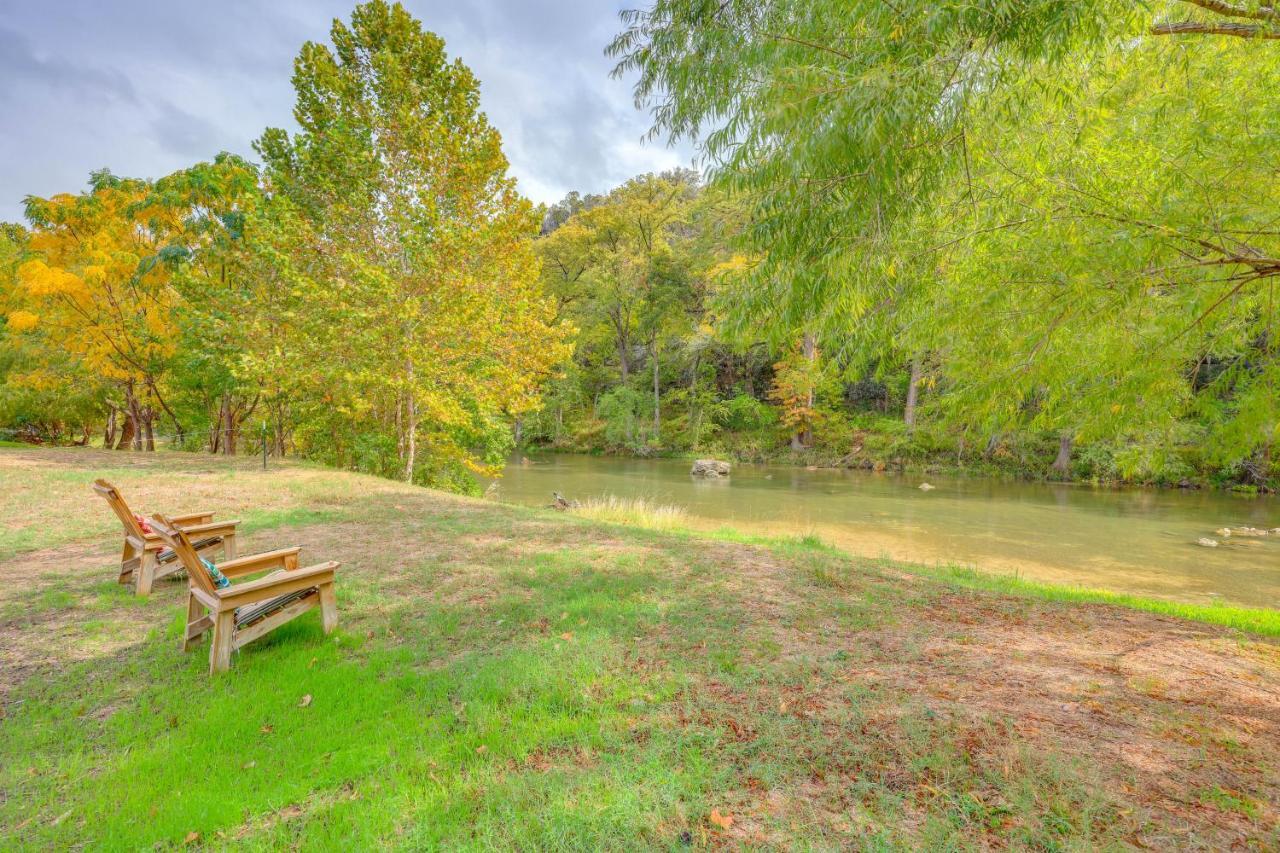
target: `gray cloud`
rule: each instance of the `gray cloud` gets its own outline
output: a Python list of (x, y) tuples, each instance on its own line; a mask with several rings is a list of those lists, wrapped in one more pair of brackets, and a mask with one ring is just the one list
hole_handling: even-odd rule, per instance
[[(54, 15), (46, 3), (0, 0), (0, 105), (10, 118), (0, 138), (0, 220), (20, 219), (22, 197), (82, 189), (90, 171), (105, 166), (120, 174), (157, 177), (226, 149), (252, 157), (251, 141), (267, 126), (292, 127), (291, 63), (304, 40), (326, 41), (332, 18), (347, 18), (355, 0), (225, 0), (217, 5), (188, 0), (160, 3), (149, 0), (61, 0)], [(689, 151), (640, 144), (648, 120), (632, 107), (629, 81), (612, 80), (603, 48), (618, 28), (618, 0), (471, 0), (407, 0), (406, 7), (445, 39), (450, 54), (464, 60), (481, 80), (483, 109), (503, 135), (505, 149), (523, 191), (537, 201), (552, 202), (571, 189), (600, 192), (634, 174), (689, 163)]]
[(0, 25), (0, 78), (6, 82), (0, 90), (0, 98), (11, 97), (14, 92), (23, 87), (74, 93), (89, 97), (131, 102), (136, 101), (134, 89), (127, 77), (114, 69), (85, 66), (56, 55), (38, 55), (29, 38), (12, 29)]
[(236, 147), (237, 139), (227, 137), (215, 124), (207, 119), (189, 112), (174, 104), (161, 102), (156, 105), (156, 115), (151, 121), (151, 131), (157, 143), (168, 151), (192, 161), (208, 157), (210, 148), (220, 149)]

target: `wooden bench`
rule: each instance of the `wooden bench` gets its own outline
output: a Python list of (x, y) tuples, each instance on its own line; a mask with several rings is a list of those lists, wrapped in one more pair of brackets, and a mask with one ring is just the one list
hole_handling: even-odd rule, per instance
[(230, 580), (270, 570), (265, 576), (219, 588), (198, 555), (185, 530), (163, 516), (156, 516), (152, 521), (153, 527), (162, 539), (177, 555), (188, 571), (189, 589), (183, 650), (188, 652), (205, 632), (213, 631), (210, 653), (210, 674), (228, 669), (232, 652), (312, 609), (319, 606), (324, 633), (329, 633), (338, 625), (334, 581), (339, 562), (329, 561), (299, 569), (299, 546), (236, 558), (217, 565), (217, 570)]
[[(167, 547), (159, 536), (146, 530), (124, 500), (118, 489), (102, 478), (93, 483), (93, 490), (103, 497), (122, 523), (125, 535), (118, 582), (123, 584), (133, 580), (138, 595), (149, 595), (156, 580), (182, 570), (183, 566), (172, 549)], [(236, 529), (239, 521), (215, 521), (213, 513), (200, 512), (170, 517), (171, 522), (190, 534), (195, 548), (202, 554), (220, 548), (227, 559), (236, 557)]]

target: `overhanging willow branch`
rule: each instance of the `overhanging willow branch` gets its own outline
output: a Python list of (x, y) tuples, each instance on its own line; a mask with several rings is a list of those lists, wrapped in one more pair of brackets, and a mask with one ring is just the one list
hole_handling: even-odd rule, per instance
[(1255, 39), (1271, 40), (1280, 39), (1280, 30), (1253, 24), (1243, 24), (1226, 22), (1216, 23), (1189, 21), (1156, 24), (1149, 32), (1153, 35), (1178, 35), (1185, 34), (1224, 35), (1248, 39)]

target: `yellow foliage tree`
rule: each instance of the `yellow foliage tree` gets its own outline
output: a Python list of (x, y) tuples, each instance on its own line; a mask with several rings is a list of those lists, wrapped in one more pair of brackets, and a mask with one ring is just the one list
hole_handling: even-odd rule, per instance
[(781, 421), (792, 431), (791, 444), (793, 450), (801, 450), (812, 445), (813, 437), (812, 430), (820, 418), (816, 403), (816, 395), (822, 377), (815, 340), (812, 335), (804, 335), (801, 345), (774, 366), (774, 380), (769, 392), (770, 399), (779, 405)]
[(468, 473), (501, 462), (510, 440), (508, 420), (538, 407), (540, 382), (568, 355), (567, 332), (554, 324), (553, 307), (542, 295), (532, 239), (539, 226), (535, 210), (517, 191), (497, 133), (479, 109), (478, 81), (463, 64), (447, 57), (443, 41), (398, 5), (376, 0), (356, 6), (350, 24), (334, 21), (331, 47), (308, 42), (295, 63), (297, 135), (270, 128), (258, 142), (273, 203), (271, 220), (259, 223), (277, 274), (298, 297), (290, 343), (303, 360), (290, 380), (305, 396), (326, 402), (299, 443), (326, 445), (335, 463), (344, 464), (340, 432), (352, 434), (365, 456), (388, 456), (382, 448), (394, 443), (400, 476), (408, 480), (461, 487), (472, 482)]
[(32, 256), (17, 270), (17, 296), (26, 303), (8, 313), (9, 330), (42, 337), (47, 345), (73, 358), (86, 371), (118, 388), (112, 407), (123, 416), (120, 433), (108, 426), (107, 443), (119, 448), (154, 449), (154, 421), (165, 404), (160, 385), (175, 349), (176, 328), (172, 317), (177, 296), (170, 285), (168, 267), (158, 259), (165, 235), (177, 224), (161, 212), (143, 206), (150, 190), (146, 181), (122, 179), (105, 171), (93, 173), (88, 193), (26, 198), (26, 215), (32, 226), (28, 248)]

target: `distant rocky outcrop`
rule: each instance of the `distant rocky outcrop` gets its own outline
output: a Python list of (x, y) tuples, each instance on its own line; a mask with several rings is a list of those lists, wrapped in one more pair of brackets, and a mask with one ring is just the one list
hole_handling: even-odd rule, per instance
[(694, 462), (690, 474), (697, 477), (711, 478), (728, 477), (731, 469), (730, 463), (724, 461), (711, 459), (699, 459)]

